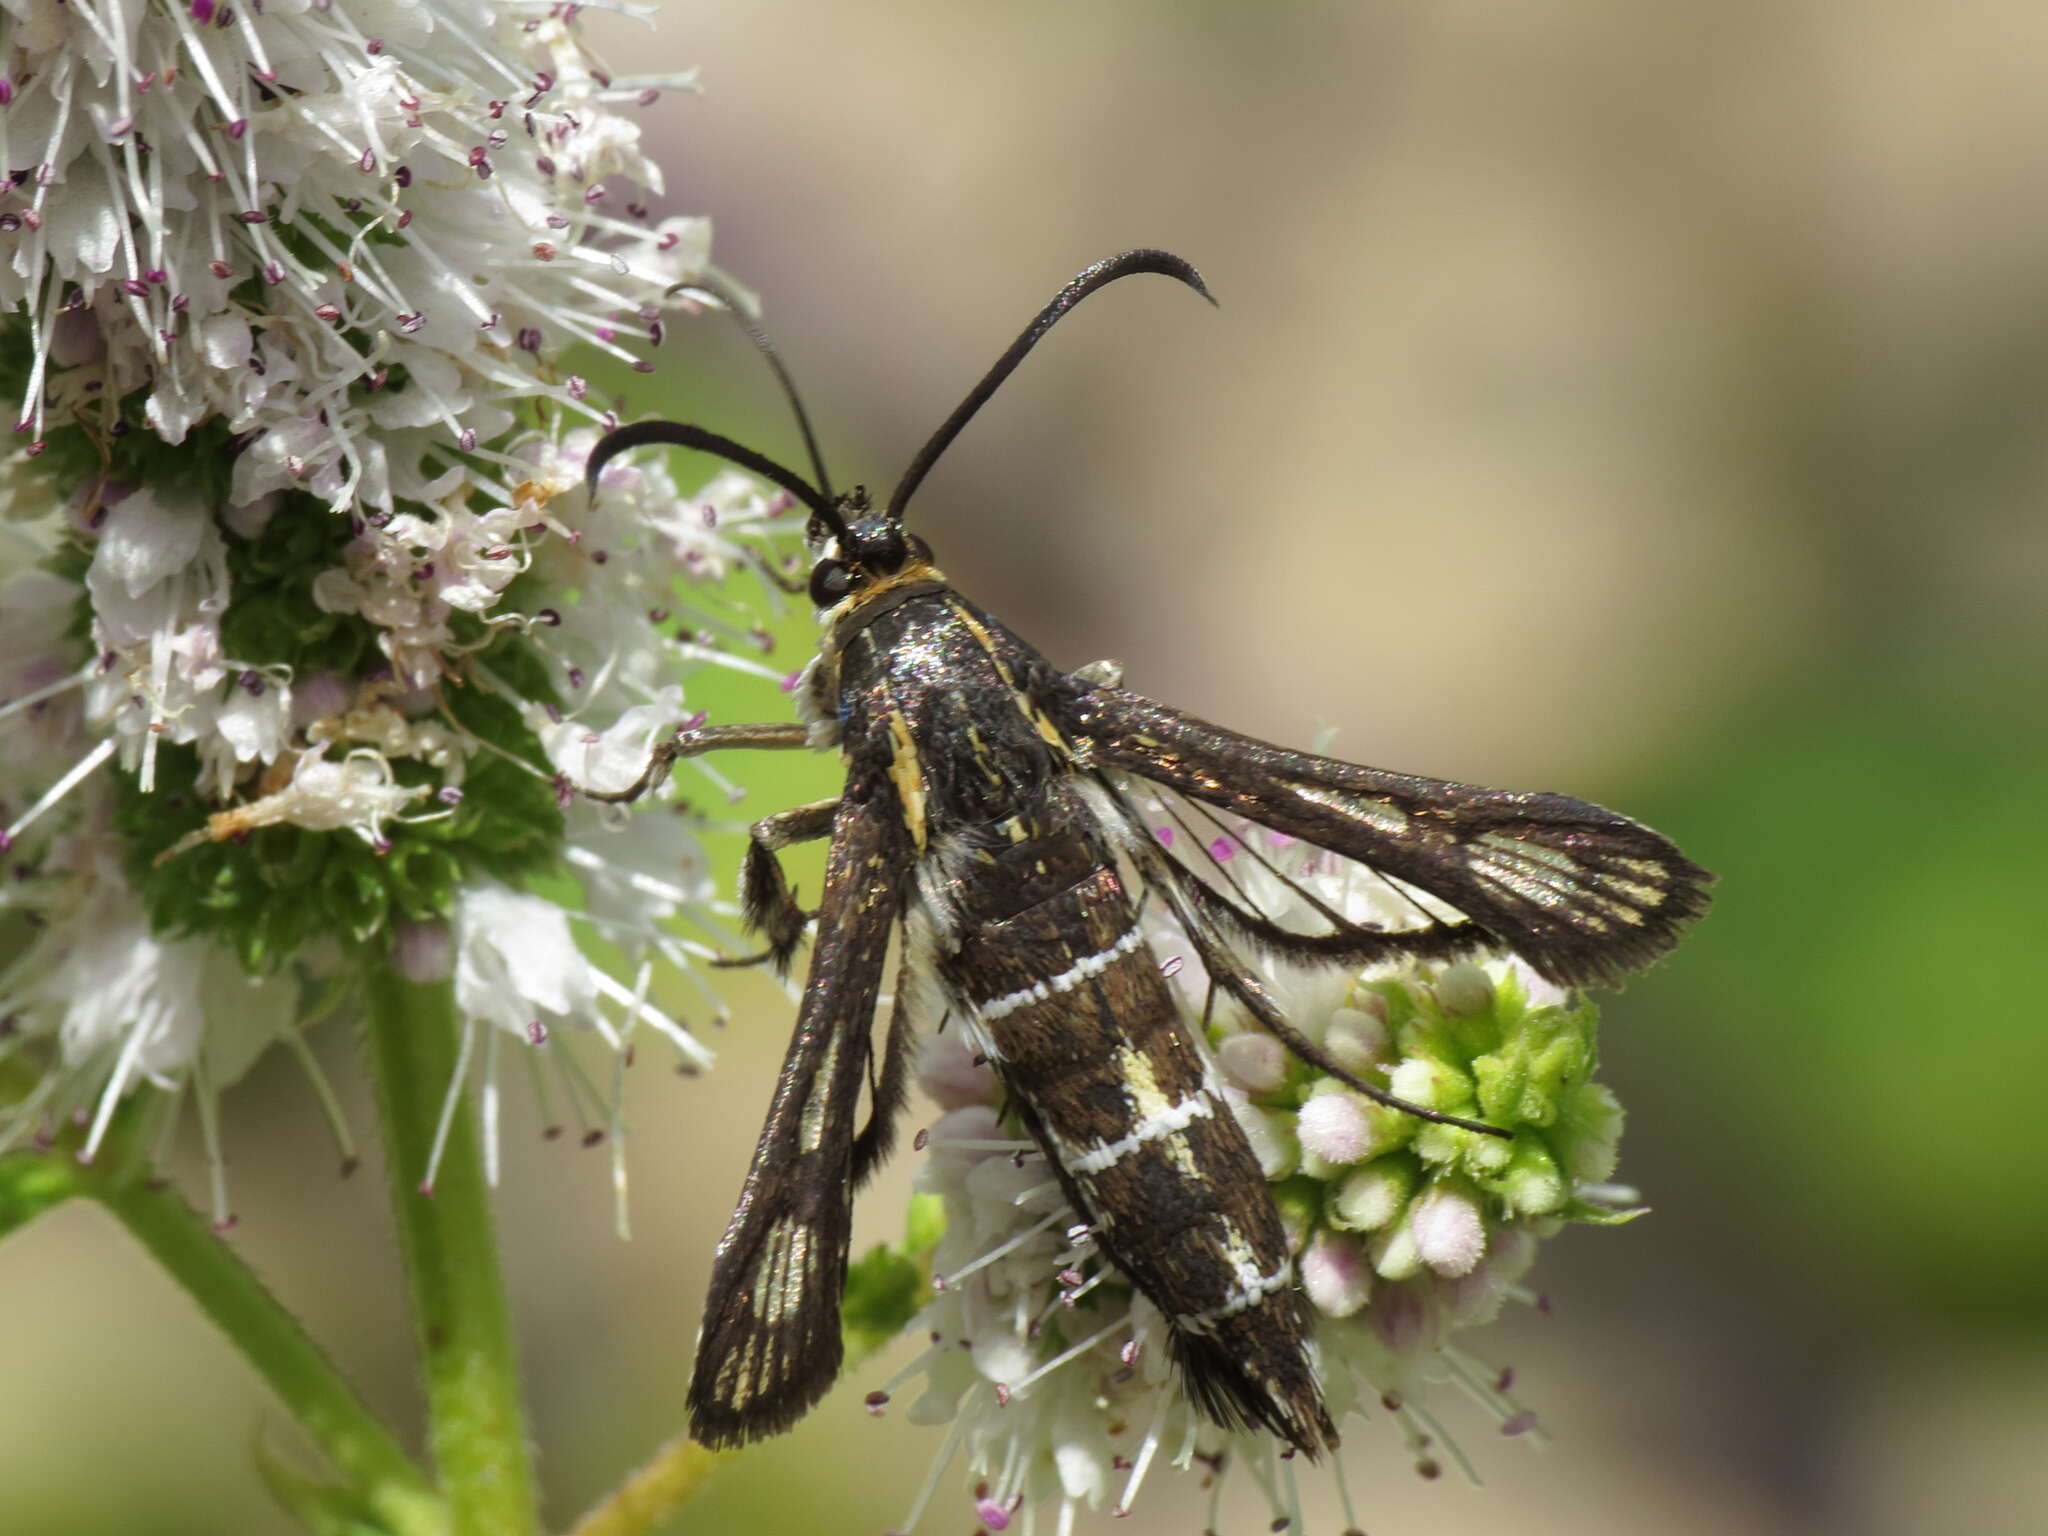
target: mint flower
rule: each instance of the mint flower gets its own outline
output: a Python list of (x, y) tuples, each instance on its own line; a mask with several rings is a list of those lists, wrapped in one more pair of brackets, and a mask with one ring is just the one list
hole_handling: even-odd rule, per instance
[[(709, 1064), (701, 1023), (722, 1013), (698, 963), (734, 940), (686, 821), (592, 806), (574, 792), (629, 782), (656, 736), (692, 714), (678, 676), (704, 662), (762, 672), (753, 608), (731, 580), (784, 561), (788, 504), (731, 473), (686, 496), (659, 464), (613, 465), (594, 499), (580, 485), (587, 449), (615, 419), (558, 359), (575, 342), (650, 372), (672, 286), (710, 272), (708, 222), (648, 214), (661, 180), (622, 109), (682, 81), (610, 76), (578, 41), (572, 6), (441, 0), (403, 6), (23, 0), (0, 22), (0, 283), (0, 396), (14, 400), (18, 454), (4, 469), (8, 573), (0, 587), (0, 844), (10, 878), (0, 911), (25, 934), (0, 977), (0, 1054), (30, 1065), (34, 1087), (0, 1110), (0, 1150), (78, 1124), (91, 1158), (124, 1097), (143, 1084), (194, 1099), (210, 1154), (216, 1221), (230, 1219), (213, 1099), (274, 1041), (311, 1065), (297, 1031), (346, 992), (362, 945), (392, 943), (407, 975), (453, 977), (467, 1024), (442, 1126), (473, 1079), (492, 1129), (502, 1048), (537, 1051), (588, 1134), (618, 1138), (615, 1071), (587, 1075), (555, 1036), (587, 1033), (618, 1054), (649, 1030), (692, 1072)], [(650, 1001), (658, 976), (691, 977), (694, 1021)]]
[[(1596, 1014), (1509, 957), (1457, 964), (1269, 971), (1272, 992), (1291, 1020), (1349, 1070), (1420, 1104), (1514, 1131), (1512, 1141), (1418, 1120), (1319, 1075), (1219, 999), (1207, 1035), (1229, 1103), (1247, 1132), (1292, 1240), (1297, 1279), (1313, 1306), (1323, 1389), (1346, 1443), (1326, 1463), (1348, 1513), (1344, 1458), (1371, 1435), (1399, 1435), (1423, 1476), (1438, 1476), (1446, 1456), (1472, 1470), (1430, 1411), (1430, 1398), (1448, 1383), (1476, 1399), (1509, 1436), (1535, 1431), (1536, 1419), (1509, 1394), (1510, 1377), (1465, 1351), (1456, 1335), (1492, 1319), (1506, 1302), (1536, 1300), (1522, 1284), (1541, 1240), (1571, 1220), (1603, 1224), (1629, 1219), (1632, 1193), (1611, 1184), (1622, 1114), (1611, 1094), (1593, 1080)], [(944, 1448), (904, 1530), (940, 1495), (945, 1465), (965, 1452), (973, 1515), (985, 1528), (1068, 1533), (1083, 1508), (1129, 1512), (1148, 1478), (1171, 1469), (1195, 1475), (1212, 1489), (1211, 1529), (1228, 1487), (1248, 1480), (1274, 1528), (1300, 1529), (1299, 1477), (1322, 1476), (1268, 1434), (1229, 1434), (1202, 1418), (1183, 1395), (1170, 1364), (1164, 1320), (1101, 1256), (1038, 1149), (1007, 1114), (996, 1078), (954, 1031), (929, 1043), (919, 1079), (943, 1112), (926, 1136), (920, 1200), (938, 1205), (944, 1230), (927, 1253), (933, 1294), (910, 1326), (929, 1347), (870, 1402), (879, 1407), (915, 1380), (907, 1417), (945, 1430)], [(1398, 926), (1411, 898), (1361, 868), (1248, 824), (1228, 830), (1211, 853), (1223, 861), (1252, 838), (1276, 869), (1349, 918)], [(1207, 981), (1178, 929), (1156, 916), (1150, 936), (1166, 970), (1178, 977), (1191, 1029), (1204, 1015)], [(1261, 866), (1237, 873), (1250, 899), (1283, 922), (1299, 896)]]

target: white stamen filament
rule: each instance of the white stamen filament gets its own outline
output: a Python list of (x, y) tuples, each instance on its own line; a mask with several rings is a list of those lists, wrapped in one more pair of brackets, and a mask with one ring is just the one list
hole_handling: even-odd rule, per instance
[(1427, 1409), (1411, 1401), (1404, 1401), (1397, 1417), (1413, 1421), (1413, 1426), (1420, 1426), (1415, 1442), (1419, 1445), (1420, 1436), (1426, 1434), (1430, 1442), (1441, 1447), (1457, 1466), (1469, 1482), (1476, 1486), (1481, 1482), (1478, 1471), (1457, 1441), (1448, 1434), (1442, 1425)]
[(1332, 1456), (1331, 1467), (1338, 1494), (1340, 1506), (1343, 1512), (1347, 1532), (1362, 1530), (1355, 1509), (1352, 1495), (1344, 1468), (1342, 1456)]
[(0, 847), (11, 844), (41, 815), (64, 798), (74, 787), (115, 753), (118, 744), (116, 738), (110, 736), (105, 738), (90, 752), (63, 775), (11, 825), (0, 836)]
[(614, 1195), (615, 1231), (619, 1241), (630, 1241), (629, 1190), (623, 1103), (624, 1099), (624, 1074), (628, 1060), (627, 1053), (621, 1049), (613, 1055), (612, 1117), (610, 1135), (611, 1176)]
[(1019, 1393), (1068, 1362), (1084, 1354), (1114, 1334), (1128, 1328), (1128, 1320), (1119, 1317), (1108, 1325), (1041, 1364), (1017, 1382), (1009, 1384), (1012, 1393)]
[(1014, 1252), (1058, 1222), (1065, 1219), (1067, 1212), (1063, 1209), (1052, 1213), (966, 1264), (948, 1274), (934, 1276), (935, 1286), (939, 1288), (949, 1287)]
[(1170, 1394), (1161, 1394), (1122, 1493), (1116, 1505), (1116, 1514), (1127, 1514), (1133, 1506), (1137, 1494), (1160, 1446), (1163, 1424), (1168, 1410), (1174, 1400)]
[(940, 1479), (958, 1450), (966, 1430), (965, 1417), (956, 1415), (938, 1455), (934, 1458), (931, 1468), (912, 1505), (909, 1515), (899, 1529), (905, 1533), (914, 1530), (936, 1490)]
[(497, 1079), (500, 1044), (504, 1031), (490, 1028), (487, 1038), (483, 1078), (479, 1090), (481, 1135), (485, 1164), (486, 1185), (495, 1189), (500, 1182), (500, 1096)]
[(97, 666), (89, 664), (80, 670), (11, 700), (0, 702), (0, 721), (27, 710), (51, 698), (80, 687), (93, 676)]
[(1288, 1530), (1298, 1532), (1304, 1529), (1300, 1492), (1295, 1459), (1288, 1457), (1279, 1457), (1280, 1479), (1284, 1486), (1285, 1496), (1285, 1511), (1288, 1522)]
[(944, 1352), (944, 1345), (932, 1344), (921, 1351), (899, 1371), (887, 1380), (879, 1390), (886, 1395), (891, 1395), (904, 1383), (924, 1370)]
[[(643, 871), (628, 870), (625, 883), (629, 889), (654, 900), (679, 906), (689, 905), (696, 898), (686, 888)], [(573, 845), (567, 851), (567, 861), (571, 867), (595, 872), (608, 869), (607, 861), (587, 846)], [(618, 931), (620, 925), (607, 923), (584, 914), (585, 919), (598, 931)], [(717, 952), (707, 947), (702, 952), (705, 958), (711, 957)]]
[(90, 1162), (96, 1155), (100, 1142), (125, 1089), (137, 1057), (158, 1021), (155, 1011), (146, 1008), (130, 1025), (106, 1084), (100, 1095), (94, 1119), (80, 1153), (81, 1161)]
[(218, 1102), (204, 1052), (194, 1058), (192, 1069), (193, 1089), (208, 1168), (213, 1225), (223, 1230), (233, 1224), (233, 1214), (229, 1206), (224, 1163), (218, 1119)]
[(473, 1019), (464, 1019), (460, 1036), (457, 1061), (450, 1075), (432, 1142), (427, 1166), (421, 1184), (421, 1193), (431, 1196), (454, 1117), (468, 1074), (479, 1023)]
[[(641, 996), (629, 991), (604, 972), (593, 968), (592, 979), (600, 995), (613, 1001), (631, 1003), (630, 1018), (642, 1018), (672, 1043), (687, 1058), (697, 1066), (707, 1068), (715, 1063), (715, 1055), (679, 1023)], [(616, 1049), (620, 1036), (597, 1014), (594, 1021), (601, 1035)]]

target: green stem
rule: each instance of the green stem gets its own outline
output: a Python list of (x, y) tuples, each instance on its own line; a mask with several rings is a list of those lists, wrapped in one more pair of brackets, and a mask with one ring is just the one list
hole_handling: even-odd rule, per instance
[(579, 1521), (568, 1536), (643, 1536), (699, 1489), (722, 1456), (682, 1434), (664, 1445), (653, 1457)]
[(0, 1157), (0, 1239), (54, 1207), (83, 1193), (80, 1171), (68, 1156), (31, 1152), (15, 1152)]
[[(401, 1536), (438, 1536), (448, 1530), (446, 1515), (431, 1486), (332, 1363), (243, 1261), (173, 1189), (138, 1180), (103, 1181), (80, 1169), (81, 1192), (98, 1200), (185, 1289), (278, 1395), (300, 1425), (389, 1529)], [(54, 1154), (47, 1161), (70, 1163)]]
[(383, 1131), (391, 1199), (407, 1272), (427, 1400), (431, 1448), (457, 1536), (537, 1536), (539, 1529), (535, 1483), (520, 1393), (517, 1360), (478, 1138), (466, 1093), (458, 1094), (430, 1193), (423, 1187), (445, 1099), (458, 1066), (460, 1031), (450, 984), (416, 985), (399, 976), (388, 962), (367, 965), (367, 1030)]

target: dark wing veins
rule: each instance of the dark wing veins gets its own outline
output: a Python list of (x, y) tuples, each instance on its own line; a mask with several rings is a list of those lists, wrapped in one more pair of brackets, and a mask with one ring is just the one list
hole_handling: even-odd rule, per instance
[(1067, 679), (1058, 717), (1069, 733), (1090, 743), (1095, 765), (1128, 772), (1206, 804), (1357, 862), (1454, 910), (1446, 915), (1417, 904), (1417, 923), (1393, 931), (1349, 923), (1332, 911), (1324, 933), (1291, 933), (1209, 885), (1189, 897), (1211, 920), (1297, 960), (1366, 961), (1410, 955), (1441, 959), (1497, 942), (1559, 985), (1612, 984), (1671, 949), (1685, 924), (1705, 912), (1712, 877), (1651, 829), (1590, 803), (1555, 794), (1505, 792), (1368, 768), (1281, 748), (1227, 731), (1124, 690)]

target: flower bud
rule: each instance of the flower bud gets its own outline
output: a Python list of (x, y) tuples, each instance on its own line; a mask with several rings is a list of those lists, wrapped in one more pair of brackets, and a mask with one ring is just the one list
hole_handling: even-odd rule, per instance
[(1302, 1284), (1312, 1304), (1327, 1317), (1346, 1318), (1360, 1310), (1370, 1298), (1372, 1271), (1358, 1240), (1337, 1233), (1321, 1233), (1311, 1239), (1299, 1263)]
[(1486, 1238), (1484, 1222), (1476, 1192), (1456, 1180), (1439, 1180), (1433, 1182), (1409, 1207), (1407, 1220), (1419, 1259), (1437, 1273), (1451, 1278), (1470, 1273), (1485, 1252)]
[(1219, 1064), (1230, 1079), (1251, 1095), (1272, 1094), (1285, 1084), (1291, 1058), (1277, 1039), (1264, 1033), (1242, 1031), (1227, 1035), (1215, 1046)]
[(1330, 1202), (1329, 1216), (1333, 1224), (1349, 1231), (1377, 1231), (1389, 1225), (1400, 1215), (1418, 1182), (1413, 1161), (1399, 1156), (1379, 1159), (1353, 1171), (1337, 1188)]
[(1435, 984), (1435, 992), (1439, 1003), (1446, 1013), (1459, 1016), (1475, 1017), (1488, 1011), (1493, 1006), (1494, 988), (1492, 980), (1479, 966), (1469, 961), (1454, 964), (1443, 972)]
[(1382, 1001), (1379, 1015), (1355, 1008), (1341, 1008), (1335, 1011), (1324, 1037), (1324, 1047), (1339, 1066), (1356, 1075), (1363, 1075), (1386, 1065), (1390, 1048), (1390, 1034), (1384, 1018), (1384, 1005)]

